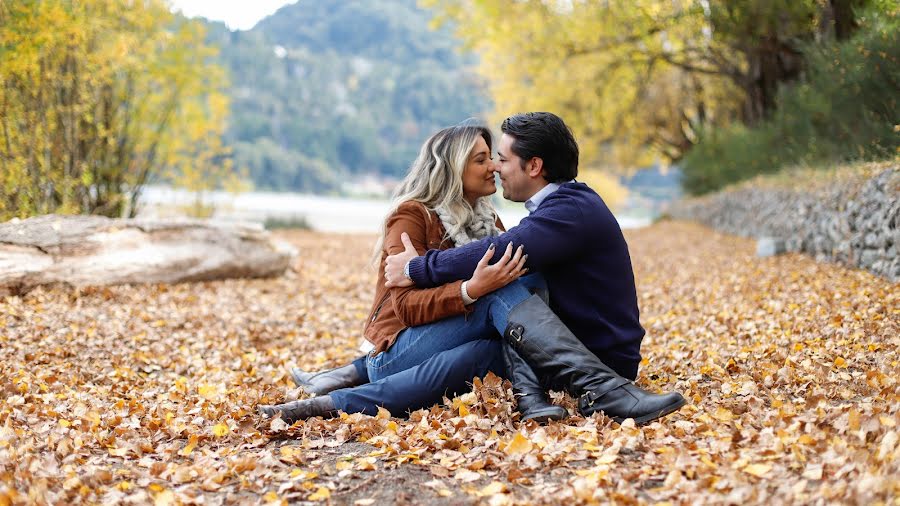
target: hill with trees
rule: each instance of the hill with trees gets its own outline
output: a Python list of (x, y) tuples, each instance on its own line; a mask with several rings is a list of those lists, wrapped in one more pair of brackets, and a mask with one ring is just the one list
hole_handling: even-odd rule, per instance
[(424, 139), (436, 129), (481, 115), (492, 106), (478, 76), (471, 70), (476, 61), (473, 56), (456, 50), (460, 44), (447, 26), (436, 31), (429, 29), (431, 14), (417, 7), (415, 0), (335, 0), (313, 1), (301, 0), (279, 10), (247, 31), (230, 31), (221, 23), (208, 23), (207, 41), (220, 47), (219, 62), (230, 71), (231, 118), (225, 141), (233, 149), (235, 166), (245, 168), (258, 189), (325, 192), (337, 190), (344, 179), (357, 175), (374, 174), (396, 177), (404, 174)]

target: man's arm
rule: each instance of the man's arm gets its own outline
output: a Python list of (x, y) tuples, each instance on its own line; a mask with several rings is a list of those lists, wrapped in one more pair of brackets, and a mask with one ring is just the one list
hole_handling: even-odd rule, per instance
[(388, 279), (397, 280), (406, 280), (402, 270), (409, 260), (409, 274), (412, 282), (418, 287), (432, 287), (471, 277), (479, 260), (491, 244), (503, 252), (509, 243), (523, 246), (528, 258), (525, 266), (531, 271), (540, 271), (548, 266), (565, 261), (579, 254), (583, 249), (586, 233), (583, 216), (575, 202), (568, 198), (551, 198), (546, 200), (536, 212), (522, 220), (519, 225), (499, 236), (483, 239), (464, 246), (445, 250), (430, 250), (423, 256), (408, 254), (388, 258), (388, 268), (397, 272)]

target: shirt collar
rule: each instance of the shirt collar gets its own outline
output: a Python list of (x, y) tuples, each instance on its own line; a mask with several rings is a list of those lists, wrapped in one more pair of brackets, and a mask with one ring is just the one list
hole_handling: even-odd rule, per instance
[[(549, 183), (524, 203), (525, 207), (529, 213), (533, 213), (544, 200), (561, 186), (561, 184), (553, 183)], [(567, 182), (575, 182), (573, 180)]]

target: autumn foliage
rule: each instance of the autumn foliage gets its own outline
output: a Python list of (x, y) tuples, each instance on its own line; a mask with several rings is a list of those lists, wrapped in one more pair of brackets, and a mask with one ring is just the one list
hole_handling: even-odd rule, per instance
[[(347, 415), (328, 421), (316, 419), (292, 425), (259, 419), (256, 404), (282, 400), (289, 389), (288, 366), (298, 364), (315, 370), (353, 358), (376, 277), (366, 264), (373, 237), (284, 232), (302, 253), (292, 272), (280, 279), (86, 289), (41, 288), (21, 297), (0, 298), (0, 503), (270, 503), (328, 501), (340, 504), (433, 503), (663, 503), (680, 504), (889, 503), (898, 499), (900, 398), (898, 394), (900, 313), (898, 286), (870, 274), (794, 255), (757, 259), (750, 241), (714, 233), (698, 226), (669, 222), (627, 234), (636, 271), (643, 322), (648, 331), (639, 383), (654, 390), (679, 390), (690, 400), (687, 407), (649, 426), (619, 425), (600, 415), (587, 419), (575, 417), (543, 427), (517, 422), (508, 385), (495, 376), (475, 381), (474, 391), (408, 417)], [(556, 401), (572, 408), (571, 399), (555, 394)]]
[(224, 91), (227, 85), (223, 70), (209, 61), (216, 51), (205, 43), (202, 24), (173, 15), (165, 1), (82, 0), (77, 2), (54, 0), (0, 2), (0, 220), (43, 214), (97, 214), (114, 217), (135, 215), (142, 185), (163, 179), (198, 192), (234, 177), (228, 153), (222, 144), (229, 104)]

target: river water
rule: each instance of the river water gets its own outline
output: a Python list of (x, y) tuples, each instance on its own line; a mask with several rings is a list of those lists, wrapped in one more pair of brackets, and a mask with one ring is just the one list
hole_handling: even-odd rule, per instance
[[(264, 222), (268, 219), (291, 220), (303, 219), (315, 230), (328, 232), (351, 233), (374, 233), (379, 230), (389, 206), (388, 201), (362, 198), (334, 197), (282, 192), (253, 192), (234, 194), (226, 192), (204, 192), (202, 202), (213, 207), (215, 218)], [(158, 217), (178, 215), (180, 209), (185, 209), (195, 202), (196, 194), (183, 190), (160, 186), (148, 186), (143, 189), (139, 217)], [(497, 206), (500, 217), (507, 228), (514, 226), (527, 214), (523, 204), (504, 202)], [(637, 228), (650, 224), (650, 219), (617, 215), (621, 228)]]

